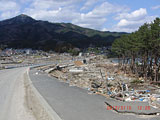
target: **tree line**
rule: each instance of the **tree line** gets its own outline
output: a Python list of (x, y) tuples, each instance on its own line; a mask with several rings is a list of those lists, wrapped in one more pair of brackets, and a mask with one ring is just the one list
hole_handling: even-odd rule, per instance
[(119, 60), (119, 65), (121, 69), (122, 70), (126, 73), (127, 72), (131, 72), (139, 77), (141, 77), (145, 78), (145, 80), (155, 81), (159, 81), (160, 71), (160, 18), (156, 18), (153, 22), (150, 23), (146, 23), (143, 25), (136, 31), (130, 34), (124, 35), (123, 34), (120, 38), (116, 39), (112, 45), (112, 51), (118, 56)]

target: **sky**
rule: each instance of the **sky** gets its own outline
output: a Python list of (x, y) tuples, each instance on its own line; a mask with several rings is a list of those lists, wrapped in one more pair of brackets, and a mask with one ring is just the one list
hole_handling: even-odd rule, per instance
[(98, 30), (104, 31), (127, 32), (132, 32), (137, 31), (139, 27), (145, 23), (149, 23), (153, 21), (156, 17), (160, 17), (160, 0), (0, 0), (0, 20), (3, 20), (14, 17), (21, 14), (25, 14), (32, 17), (37, 20), (43, 20), (51, 22), (59, 22), (70, 23), (78, 25), (82, 27), (95, 29)]

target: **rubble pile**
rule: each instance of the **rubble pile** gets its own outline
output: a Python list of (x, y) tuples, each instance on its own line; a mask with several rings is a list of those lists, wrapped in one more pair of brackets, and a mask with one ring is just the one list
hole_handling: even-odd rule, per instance
[(78, 61), (77, 60), (73, 66), (68, 66), (59, 70), (56, 69), (49, 74), (59, 79), (60, 80), (67, 82), (72, 86), (76, 86), (88, 89), (89, 90), (93, 90), (94, 88), (96, 89), (100, 87), (101, 87), (101, 83), (102, 79), (99, 71), (95, 71), (94, 69), (94, 65), (90, 66), (92, 67), (87, 67), (89, 66), (81, 63), (83, 62)]
[(81, 61), (74, 61), (68, 64), (67, 62), (65, 65), (65, 63), (57, 65), (57, 68), (51, 71), (50, 74), (52, 76), (58, 78), (58, 79), (68, 83), (72, 86), (76, 86), (84, 88), (94, 92), (99, 92), (105, 94), (107, 93), (106, 84), (107, 81), (109, 81), (108, 86), (113, 87), (113, 86), (117, 86), (117, 83), (121, 81), (125, 81), (132, 80), (132, 79), (125, 76), (123, 76), (119, 73), (118, 72), (118, 68), (117, 64), (110, 63), (107, 59), (103, 59), (102, 57), (98, 56), (96, 57), (92, 57), (87, 60), (87, 62), (83, 60)]
[(144, 83), (144, 80), (140, 78), (137, 78), (133, 76), (128, 74), (124, 74), (124, 72), (120, 71), (117, 64), (111, 62), (107, 59), (105, 59), (101, 56), (93, 56), (89, 58), (87, 58), (84, 60), (78, 60), (74, 59), (67, 63), (64, 62), (56, 65), (41, 68), (42, 70), (48, 73), (52, 76), (57, 78), (62, 81), (65, 82), (69, 83), (70, 86), (77, 86), (86, 89), (92, 93), (102, 94), (121, 101), (126, 101), (133, 102), (131, 101), (149, 102), (152, 106), (159, 107), (160, 107), (160, 95), (158, 95), (160, 92), (160, 87), (156, 88), (156, 87), (152, 85), (152, 86), (147, 83)]

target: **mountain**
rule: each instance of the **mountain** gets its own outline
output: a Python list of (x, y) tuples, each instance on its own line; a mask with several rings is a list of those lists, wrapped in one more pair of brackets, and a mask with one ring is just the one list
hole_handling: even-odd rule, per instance
[(126, 33), (111, 32), (107, 31), (108, 32), (103, 32), (96, 30), (85, 28), (80, 27), (76, 25), (74, 25), (70, 23), (51, 23), (47, 21), (36, 20), (26, 15), (22, 14), (13, 18), (1, 21), (0, 22), (0, 44), (3, 45), (7, 45), (8, 47), (19, 48), (31, 48), (35, 49), (52, 50), (50, 49), (55, 50), (57, 51), (62, 48), (67, 49), (71, 47), (72, 48), (76, 47), (81, 48), (85, 48), (92, 44), (92, 45), (97, 46), (110, 46), (115, 39), (120, 37), (121, 35)]

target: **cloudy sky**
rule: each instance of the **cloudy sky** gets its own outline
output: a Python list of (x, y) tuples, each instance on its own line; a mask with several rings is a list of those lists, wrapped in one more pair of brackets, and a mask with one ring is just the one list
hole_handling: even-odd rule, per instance
[(107, 31), (130, 32), (137, 30), (139, 26), (146, 22), (150, 22), (154, 20), (156, 17), (160, 17), (160, 0), (0, 0), (0, 20), (2, 20), (16, 16), (23, 13), (28, 15), (38, 20), (44, 20), (52, 22), (60, 22), (71, 23), (84, 27), (91, 28), (99, 30)]

